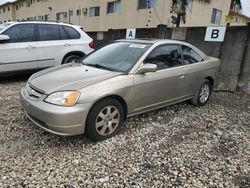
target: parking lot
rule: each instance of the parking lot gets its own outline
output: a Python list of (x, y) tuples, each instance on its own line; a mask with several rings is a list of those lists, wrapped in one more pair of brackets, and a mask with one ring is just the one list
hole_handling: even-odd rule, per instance
[(36, 127), (27, 119), (22, 111), (19, 101), (19, 89), (24, 86), (28, 76), (17, 76), (9, 78), (1, 78), (0, 87), (0, 187), (91, 187), (95, 186), (102, 187), (166, 187), (170, 186), (183, 187), (250, 187), (250, 122), (250, 96), (238, 93), (214, 92), (210, 101), (205, 107), (197, 108), (186, 102), (163, 109), (128, 119), (119, 135), (103, 142), (93, 143), (82, 136), (72, 137), (60, 137), (47, 133)]

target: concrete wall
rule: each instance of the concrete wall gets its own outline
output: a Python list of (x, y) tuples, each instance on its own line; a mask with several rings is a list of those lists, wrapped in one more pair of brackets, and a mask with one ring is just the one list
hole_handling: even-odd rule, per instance
[(243, 54), (242, 65), (240, 71), (239, 78), (238, 87), (237, 89), (244, 92), (249, 92), (250, 90), (250, 23), (248, 26), (248, 33), (245, 45), (245, 49)]
[[(160, 25), (156, 28), (141, 29), (137, 29), (136, 38), (163, 38), (170, 39), (176, 37), (190, 43), (194, 45), (206, 53), (207, 55), (217, 57), (221, 59), (222, 65), (221, 70), (218, 75), (218, 83), (215, 87), (220, 90), (236, 91), (236, 90), (250, 93), (250, 24), (247, 26), (241, 26), (227, 27), (227, 29), (224, 42), (205, 42), (204, 39), (205, 39), (206, 27), (175, 28), (168, 28), (164, 25)], [(94, 39), (96, 47), (99, 47), (113, 40), (125, 38), (126, 36), (126, 29), (121, 29), (119, 30), (110, 30), (107, 32), (102, 32), (103, 36), (103, 40), (97, 40), (97, 32), (89, 32), (89, 35)]]

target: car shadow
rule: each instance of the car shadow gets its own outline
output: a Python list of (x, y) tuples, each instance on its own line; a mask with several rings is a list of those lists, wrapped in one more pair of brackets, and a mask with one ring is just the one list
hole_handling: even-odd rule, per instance
[(33, 73), (24, 73), (26, 74), (12, 75), (0, 75), (0, 83), (16, 82), (18, 82), (27, 81), (28, 79)]

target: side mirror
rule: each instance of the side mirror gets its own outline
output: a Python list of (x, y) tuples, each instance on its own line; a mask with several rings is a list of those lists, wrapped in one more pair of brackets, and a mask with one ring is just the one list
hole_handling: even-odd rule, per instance
[(148, 63), (146, 64), (145, 64), (140, 67), (139, 68), (136, 73), (137, 74), (144, 74), (150, 72), (156, 72), (157, 70), (157, 65)]
[(9, 41), (10, 39), (10, 37), (6, 35), (0, 35), (0, 43), (4, 43)]

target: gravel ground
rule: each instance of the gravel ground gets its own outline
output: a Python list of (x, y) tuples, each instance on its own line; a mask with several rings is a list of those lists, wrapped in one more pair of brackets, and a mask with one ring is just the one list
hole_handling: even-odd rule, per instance
[(60, 137), (47, 133), (36, 127), (25, 117), (20, 105), (18, 92), (25, 83), (27, 76), (6, 78), (0, 80), (0, 187), (117, 187), (217, 187), (250, 187), (250, 96), (238, 93), (214, 92), (208, 105), (199, 109), (187, 103), (183, 103), (171, 106), (164, 109), (131, 118), (126, 122), (121, 134), (103, 142), (93, 143), (82, 136), (74, 137)]

